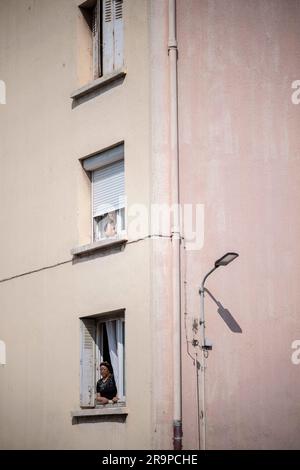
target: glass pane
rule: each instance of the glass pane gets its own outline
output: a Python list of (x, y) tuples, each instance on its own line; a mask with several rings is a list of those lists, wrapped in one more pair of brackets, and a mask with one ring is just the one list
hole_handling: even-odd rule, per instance
[(117, 210), (94, 218), (94, 241), (102, 240), (112, 238), (117, 236), (121, 234), (125, 229), (125, 209), (124, 208)]
[(111, 238), (117, 235), (117, 212), (115, 211), (94, 218), (94, 241)]
[(110, 356), (108, 340), (107, 336), (107, 332), (105, 323), (103, 323), (103, 361), (109, 362), (111, 365), (111, 360)]
[(124, 231), (125, 229), (125, 209), (123, 208), (119, 210), (121, 221), (121, 230)]

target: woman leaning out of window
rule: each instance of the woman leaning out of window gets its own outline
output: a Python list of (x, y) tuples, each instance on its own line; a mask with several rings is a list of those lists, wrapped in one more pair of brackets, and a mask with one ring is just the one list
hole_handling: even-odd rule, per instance
[(97, 403), (104, 405), (110, 403), (115, 403), (118, 401), (116, 384), (115, 383), (112, 366), (107, 361), (100, 363), (100, 367), (101, 379), (97, 383), (97, 395), (96, 399)]

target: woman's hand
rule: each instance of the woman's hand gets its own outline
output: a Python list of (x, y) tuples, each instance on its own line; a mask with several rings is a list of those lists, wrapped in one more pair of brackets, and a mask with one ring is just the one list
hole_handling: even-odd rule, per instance
[(104, 397), (100, 397), (102, 396), (98, 393), (97, 394), (97, 399), (96, 397), (97, 402), (103, 405), (110, 403), (108, 402), (110, 401), (106, 398)]
[(113, 403), (117, 403), (118, 401), (118, 397), (117, 396), (113, 398), (112, 401)]

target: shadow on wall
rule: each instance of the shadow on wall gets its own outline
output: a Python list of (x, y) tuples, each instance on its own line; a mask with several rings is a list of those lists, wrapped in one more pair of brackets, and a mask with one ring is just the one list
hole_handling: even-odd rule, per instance
[(125, 244), (121, 245), (120, 245), (113, 247), (109, 247), (105, 248), (105, 247), (94, 252), (87, 253), (79, 255), (78, 255), (72, 259), (72, 263), (73, 265), (87, 261), (93, 260), (102, 257), (111, 256), (111, 255), (123, 252), (125, 249)]
[(217, 307), (217, 312), (221, 317), (231, 331), (235, 333), (242, 333), (242, 330), (240, 326), (235, 319), (229, 310), (225, 308), (224, 307), (212, 294), (206, 287), (204, 290), (211, 298), (214, 301), (218, 308)]
[[(217, 300), (209, 290), (205, 288), (204, 290), (210, 297), (213, 300), (217, 307), (217, 312), (226, 324), (230, 330), (234, 333), (242, 333), (242, 329), (233, 316), (229, 310), (222, 305), (220, 301)], [(186, 314), (185, 316), (185, 320), (184, 324), (186, 340), (187, 350), (187, 355), (192, 359), (194, 366), (196, 363), (198, 369), (200, 368), (200, 364), (197, 359), (197, 353), (195, 357), (191, 354), (190, 349), (190, 344), (195, 348), (200, 346), (199, 340), (197, 338), (199, 331), (199, 319), (194, 318), (193, 327), (192, 326), (193, 334), (193, 340), (191, 341), (188, 340), (188, 336), (186, 320)]]
[(124, 81), (124, 77), (122, 77), (112, 82), (110, 82), (98, 88), (85, 93), (84, 95), (80, 96), (77, 98), (73, 98), (72, 103), (72, 109), (74, 109), (79, 106), (95, 98), (96, 97), (108, 92), (110, 90), (121, 85)]
[(95, 415), (97, 416), (90, 416), (72, 417), (72, 425), (87, 424), (103, 422), (105, 422), (124, 423), (126, 420), (126, 416), (122, 416), (114, 415), (110, 416), (106, 415), (100, 416)]

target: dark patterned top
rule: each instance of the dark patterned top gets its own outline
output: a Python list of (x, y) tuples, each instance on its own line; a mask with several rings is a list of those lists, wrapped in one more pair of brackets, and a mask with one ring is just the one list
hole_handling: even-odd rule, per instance
[(117, 390), (115, 382), (113, 375), (111, 375), (108, 380), (104, 382), (102, 377), (97, 383), (97, 393), (101, 393), (101, 397), (106, 397), (109, 401), (117, 395)]

